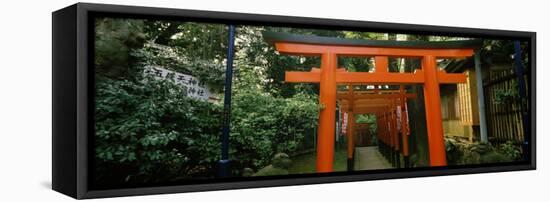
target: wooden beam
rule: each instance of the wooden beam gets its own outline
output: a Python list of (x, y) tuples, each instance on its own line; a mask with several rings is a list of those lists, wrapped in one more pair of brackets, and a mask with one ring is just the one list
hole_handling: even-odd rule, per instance
[(428, 55), (440, 58), (461, 58), (473, 56), (473, 49), (469, 48), (461, 49), (440, 49), (434, 48), (430, 49), (424, 48), (398, 48), (376, 47), (346, 46), (323, 45), (307, 44), (280, 42), (276, 42), (275, 45), (276, 50), (283, 54), (314, 56), (320, 56), (321, 54), (330, 52), (339, 56), (381, 56), (404, 57), (422, 57)]
[(380, 113), (385, 111), (385, 109), (377, 107), (360, 107), (362, 108), (358, 108), (354, 110), (354, 113), (357, 114), (361, 114), (376, 113)]
[[(321, 72), (320, 68), (314, 67), (309, 71), (311, 72), (291, 71), (286, 71), (285, 74), (285, 82), (296, 83), (318, 83), (320, 82)], [(341, 67), (337, 69), (336, 68), (336, 72), (346, 72), (346, 68)]]
[(422, 72), (417, 70), (417, 72), (413, 73), (380, 73), (358, 72), (340, 72), (336, 73), (336, 83), (352, 83), (356, 84), (358, 83), (369, 84), (383, 84), (387, 85), (398, 84), (418, 84), (424, 82), (424, 76)]
[(294, 83), (319, 83), (321, 79), (321, 72), (304, 72), (290, 71), (286, 71), (285, 74), (285, 82)]
[[(403, 97), (407, 98), (412, 99), (416, 98), (416, 94), (412, 93), (408, 93), (403, 95), (399, 94), (377, 94), (365, 93), (363, 94), (355, 94), (354, 97), (355, 100), (368, 99), (380, 99), (384, 98), (389, 99), (395, 99)], [(337, 96), (338, 99), (342, 99), (349, 100), (351, 96), (346, 93), (338, 93)]]
[[(369, 108), (373, 107), (385, 109), (383, 110), (386, 111), (395, 110), (392, 108), (388, 108), (392, 105), (380, 103), (375, 103), (373, 104), (365, 104), (357, 105), (357, 104), (353, 106), (354, 108), (354, 110), (364, 108)], [(348, 107), (348, 105), (342, 105), (342, 107)]]
[[(371, 84), (411, 84), (420, 84), (424, 83), (424, 74), (422, 70), (417, 70), (413, 73), (389, 73), (384, 71), (371, 73), (369, 72), (348, 72), (341, 68), (336, 71), (336, 83), (351, 83), (358, 84), (356, 83)], [(307, 83), (319, 83), (320, 81), (321, 70), (314, 68), (310, 72), (288, 71), (285, 72), (285, 82), (289, 82), (294, 83), (294, 82)], [(445, 84), (458, 83), (466, 83), (466, 75), (462, 73), (447, 73), (442, 70), (438, 70), (437, 73), (439, 83)]]
[(462, 83), (466, 83), (467, 79), (466, 75), (463, 73), (447, 73), (443, 70), (438, 70), (437, 73), (437, 78), (440, 84), (445, 84)]

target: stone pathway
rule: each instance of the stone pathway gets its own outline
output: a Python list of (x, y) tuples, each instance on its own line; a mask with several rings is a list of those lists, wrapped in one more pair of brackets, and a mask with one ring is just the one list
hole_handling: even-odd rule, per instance
[(386, 169), (393, 168), (391, 164), (383, 157), (381, 153), (379, 153), (378, 148), (377, 146), (371, 146), (367, 147), (357, 147), (355, 151), (355, 169), (353, 170), (365, 170)]

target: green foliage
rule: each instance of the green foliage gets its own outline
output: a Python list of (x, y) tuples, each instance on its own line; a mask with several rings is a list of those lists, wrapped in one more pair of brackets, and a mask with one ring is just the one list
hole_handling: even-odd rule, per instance
[[(511, 40), (484, 40), (484, 42), (481, 54), (482, 54), (482, 58), (490, 58), (490, 60), (486, 60), (482, 62), (487, 62), (490, 64), (502, 63), (506, 63), (513, 64), (513, 54), (515, 53), (513, 41)], [(522, 53), (522, 57), (525, 66), (527, 63), (528, 59), (527, 55), (528, 51), (524, 51), (528, 48), (526, 43), (521, 43)]]
[(519, 100), (519, 98), (518, 85), (516, 80), (512, 80), (511, 86), (509, 88), (503, 89), (499, 89), (495, 90), (495, 93), (492, 101), (496, 104), (511, 104)]
[(510, 154), (514, 154), (519, 156), (522, 154), (514, 152), (519, 152), (518, 150), (514, 151), (514, 149), (510, 147), (505, 147), (505, 149), (496, 148), (491, 145), (487, 143), (483, 143), (477, 142), (472, 143), (465, 141), (457, 140), (459, 139), (446, 138), (445, 141), (446, 148), (447, 160), (450, 165), (468, 165), (488, 163), (495, 163), (510, 162), (516, 160), (518, 160)]
[(356, 115), (356, 123), (363, 123), (376, 124), (376, 115), (374, 114), (358, 114), (360, 115)]
[(249, 90), (233, 94), (232, 102), (231, 143), (230, 154), (235, 160), (237, 164), (257, 169), (270, 163), (271, 159), (275, 153), (282, 152), (290, 154), (296, 152), (301, 141), (303, 141), (305, 135), (316, 127), (318, 116), (318, 108), (316, 102), (316, 97), (305, 94), (299, 94), (291, 98), (277, 98), (267, 93)]
[(312, 57), (282, 55), (276, 52), (273, 46), (265, 42), (261, 33), (262, 31), (283, 32), (299, 34), (342, 37), (342, 33), (338, 31), (326, 30), (303, 29), (291, 28), (242, 26), (237, 29), (237, 45), (236, 43), (237, 56), (241, 64), (247, 67), (255, 67), (257, 71), (261, 71), (262, 77), (262, 88), (265, 92), (269, 92), (275, 96), (291, 97), (295, 94), (302, 93), (314, 94), (318, 92), (318, 88), (311, 85), (295, 84), (289, 84), (284, 82), (284, 71), (309, 71), (313, 67), (320, 67), (320, 58), (316, 56)]
[(500, 153), (496, 151), (492, 151), (480, 156), (479, 163), (498, 163), (511, 162), (512, 160), (505, 155)]
[[(289, 168), (289, 174), (297, 174), (316, 173), (316, 152), (310, 152), (290, 157), (292, 158), (292, 162)], [(346, 148), (335, 147), (334, 162), (333, 168), (335, 172), (343, 172), (347, 170), (347, 152)]]
[(500, 147), (497, 148), (499, 152), (505, 155), (511, 159), (515, 160), (519, 160), (522, 156), (522, 152), (521, 151), (520, 146), (517, 145), (510, 141), (508, 141), (505, 143), (498, 146)]
[(379, 40), (383, 40), (387, 38), (385, 34), (383, 33), (365, 32), (344, 31), (343, 31), (344, 34), (346, 38), (358, 39), (362, 39)]
[(95, 120), (96, 120), (95, 155), (98, 181), (114, 183), (144, 181), (152, 182), (159, 181), (166, 181), (200, 175), (206, 171), (211, 171), (218, 159), (219, 147), (218, 137), (221, 126), (221, 107), (215, 104), (187, 98), (184, 91), (175, 83), (165, 80), (156, 80), (147, 76), (143, 81), (113, 80), (107, 80), (97, 84)]
[(175, 48), (176, 48), (179, 54), (195, 60), (222, 61), (226, 58), (227, 42), (228, 30), (225, 24), (198, 23), (192, 22), (170, 21), (146, 21), (144, 28), (148, 34), (148, 38), (154, 43)]
[(495, 92), (495, 97), (494, 95), (493, 102), (496, 104), (508, 104), (512, 103), (515, 100), (519, 98), (519, 96), (517, 90), (518, 89), (497, 89)]
[(111, 78), (126, 78), (134, 76), (136, 72), (131, 68), (134, 62), (134, 58), (131, 57), (130, 52), (134, 49), (142, 47), (146, 39), (146, 35), (143, 31), (143, 20), (124, 19), (104, 18), (97, 18), (95, 24), (95, 55), (94, 59), (96, 75)]

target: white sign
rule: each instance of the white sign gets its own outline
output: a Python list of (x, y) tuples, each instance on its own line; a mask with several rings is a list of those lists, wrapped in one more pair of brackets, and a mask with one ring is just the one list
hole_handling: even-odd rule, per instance
[(186, 96), (192, 98), (208, 101), (209, 100), (217, 100), (217, 98), (212, 95), (205, 84), (197, 79), (197, 78), (190, 75), (185, 74), (155, 66), (145, 66), (145, 72), (150, 74), (154, 76), (155, 78), (160, 79), (171, 79), (177, 84), (182, 86), (186, 91)]
[(343, 112), (342, 115), (342, 128), (341, 126), (342, 130), (341, 133), (343, 134), (347, 134), (348, 120), (348, 114), (347, 112)]

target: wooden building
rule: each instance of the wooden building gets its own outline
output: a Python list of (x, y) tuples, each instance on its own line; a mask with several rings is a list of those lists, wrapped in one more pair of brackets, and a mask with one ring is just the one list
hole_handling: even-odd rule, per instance
[(476, 86), (478, 82), (475, 75), (475, 70), (473, 64), (467, 65), (468, 61), (460, 61), (461, 65), (455, 65), (455, 63), (451, 63), (445, 67), (445, 70), (449, 72), (464, 72), (467, 76), (467, 83), (444, 85), (441, 88), (441, 105), (444, 133), (448, 137), (456, 137), (470, 141), (479, 140), (480, 136), (479, 127), (479, 109), (477, 101), (478, 99), (478, 94)]

